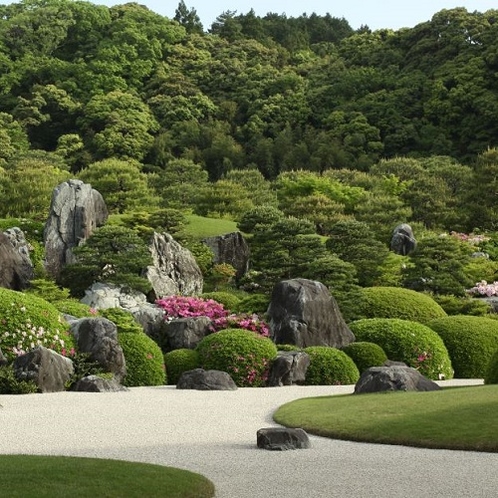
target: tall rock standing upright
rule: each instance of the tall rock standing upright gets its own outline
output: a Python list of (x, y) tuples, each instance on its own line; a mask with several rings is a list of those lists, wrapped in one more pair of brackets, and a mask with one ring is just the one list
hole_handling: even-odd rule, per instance
[(72, 179), (58, 185), (53, 192), (49, 216), (44, 228), (45, 258), (45, 267), (49, 275), (58, 280), (64, 265), (74, 262), (73, 249), (89, 238), (95, 229), (105, 223), (108, 217), (108, 211), (102, 195), (88, 184), (76, 179)]

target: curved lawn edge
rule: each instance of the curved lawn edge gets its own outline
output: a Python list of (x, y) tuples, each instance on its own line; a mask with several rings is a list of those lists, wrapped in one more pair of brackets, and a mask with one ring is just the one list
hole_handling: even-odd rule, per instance
[(389, 444), (428, 448), (488, 452), (498, 452), (498, 417), (496, 417), (496, 407), (498, 403), (498, 385), (450, 388), (431, 392), (402, 392), (330, 396), (299, 399), (283, 405), (274, 413), (273, 418), (278, 424), (289, 427), (300, 427), (310, 434), (336, 439), (379, 444)]
[(108, 498), (141, 498), (145, 496), (149, 498), (211, 498), (215, 496), (215, 485), (204, 476), (187, 470), (153, 464), (107, 459), (65, 456), (2, 454), (0, 458), (0, 468), (11, 497), (33, 498), (61, 496), (70, 496), (74, 498), (94, 498), (98, 496)]

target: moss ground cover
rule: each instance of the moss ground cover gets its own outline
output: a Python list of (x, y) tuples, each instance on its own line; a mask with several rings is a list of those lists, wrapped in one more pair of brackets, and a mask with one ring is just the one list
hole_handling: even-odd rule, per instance
[(430, 392), (405, 392), (336, 396), (300, 399), (286, 404), (279, 408), (273, 417), (277, 423), (290, 427), (300, 427), (312, 434), (339, 439), (376, 443), (395, 444), (422, 447), (494, 452), (498, 452), (498, 419), (495, 414), (498, 403), (498, 385), (451, 388)]
[(237, 231), (237, 226), (236, 222), (230, 220), (209, 218), (191, 214), (192, 215), (187, 215), (187, 219), (188, 223), (185, 228), (185, 232), (194, 237), (200, 239), (207, 237), (216, 236)]

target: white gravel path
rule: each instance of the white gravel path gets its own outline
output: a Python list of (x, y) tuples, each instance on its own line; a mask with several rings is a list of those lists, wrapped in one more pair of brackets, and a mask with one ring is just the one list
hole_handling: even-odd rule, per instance
[(282, 404), (299, 398), (352, 392), (353, 386), (317, 386), (256, 389), (246, 388), (231, 392), (183, 391), (168, 387), (136, 388), (120, 393), (61, 393), (17, 396), (0, 395), (0, 453), (48, 454), (120, 459), (166, 465), (199, 472), (215, 482), (218, 498), (328, 498), (333, 497), (350, 498), (458, 497), (489, 498), (498, 496), (498, 454), (424, 449), (345, 442), (311, 436), (312, 449), (281, 452), (261, 450), (256, 447), (256, 433), (259, 428), (275, 425), (271, 414)]

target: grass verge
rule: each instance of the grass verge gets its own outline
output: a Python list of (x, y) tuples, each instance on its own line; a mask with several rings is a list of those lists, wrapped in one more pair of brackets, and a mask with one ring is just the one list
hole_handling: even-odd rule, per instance
[(81, 498), (144, 498), (210, 498), (214, 496), (214, 486), (211, 481), (201, 475), (184, 470), (156, 465), (114, 460), (55, 456), (21, 455), (0, 455), (0, 473), (3, 490), (9, 497), (30, 498), (58, 498), (62, 497)]
[(426, 392), (402, 392), (336, 396), (300, 399), (283, 405), (274, 413), (274, 420), (279, 424), (290, 427), (300, 427), (312, 434), (331, 438), (365, 442), (404, 445), (419, 447), (453, 449), (493, 452), (498, 452), (498, 385), (447, 388), (440, 391)]
[(236, 222), (225, 219), (220, 219), (208, 218), (196, 215), (190, 214), (186, 216), (188, 223), (185, 228), (185, 232), (199, 239), (202, 239), (208, 237), (216, 236), (238, 231)]

